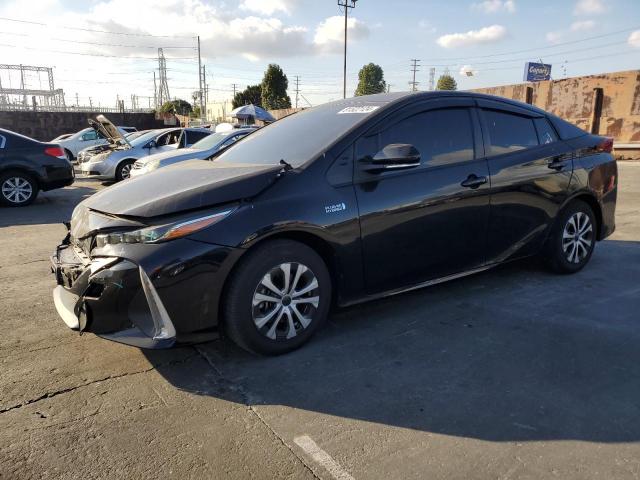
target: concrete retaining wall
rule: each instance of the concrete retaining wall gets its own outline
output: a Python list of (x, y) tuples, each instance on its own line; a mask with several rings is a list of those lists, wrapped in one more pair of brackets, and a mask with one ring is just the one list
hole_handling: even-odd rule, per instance
[[(87, 119), (96, 117), (101, 112), (44, 112), (22, 111), (0, 111), (0, 127), (9, 130), (46, 142), (62, 134), (76, 132), (88, 126)], [(154, 113), (109, 113), (104, 115), (116, 125), (131, 126), (135, 127), (139, 130), (158, 128), (164, 128), (165, 124), (163, 119), (156, 120)]]

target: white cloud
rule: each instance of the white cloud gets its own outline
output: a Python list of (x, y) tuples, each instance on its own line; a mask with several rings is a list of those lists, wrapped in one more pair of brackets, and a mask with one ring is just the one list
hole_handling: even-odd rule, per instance
[(507, 30), (504, 26), (498, 25), (494, 25), (478, 30), (472, 30), (462, 33), (454, 33), (441, 36), (437, 40), (437, 44), (445, 48), (453, 48), (481, 44), (494, 43), (501, 40), (507, 36)]
[(640, 48), (640, 30), (635, 30), (637, 31), (632, 32), (629, 37), (628, 40), (628, 44), (633, 47), (638, 48)]
[(563, 33), (559, 31), (554, 31), (556, 32), (548, 32), (546, 35), (546, 40), (550, 43), (555, 43), (553, 44), (560, 42), (562, 39), (564, 35)]
[(282, 12), (287, 14), (291, 14), (292, 10), (297, 6), (298, 0), (243, 0), (239, 7), (242, 9), (247, 10), (266, 15), (272, 15), (278, 12)]
[(480, 2), (474, 3), (472, 5), (472, 9), (481, 11), (485, 13), (498, 13), (500, 12), (515, 13), (516, 9), (514, 0), (485, 0)]
[(591, 20), (585, 20), (581, 21), (577, 21), (572, 23), (570, 29), (570, 30), (574, 32), (581, 31), (585, 31), (592, 30), (596, 25), (595, 21)]
[[(325, 53), (335, 53), (340, 52), (343, 47), (344, 37), (344, 17), (340, 16), (334, 16), (327, 18), (316, 27), (314, 39), (314, 44), (318, 52)], [(354, 17), (348, 18), (348, 35), (350, 40), (357, 40), (365, 38), (369, 35), (369, 29), (366, 24)]]
[(603, 0), (578, 0), (575, 6), (574, 11), (574, 15), (594, 15), (603, 13), (607, 10)]

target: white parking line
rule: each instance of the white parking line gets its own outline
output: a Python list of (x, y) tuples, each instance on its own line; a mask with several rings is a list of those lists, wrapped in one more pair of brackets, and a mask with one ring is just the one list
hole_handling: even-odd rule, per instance
[(305, 435), (294, 438), (294, 442), (306, 452), (311, 458), (322, 466), (337, 480), (354, 480), (354, 478), (341, 467), (328, 453), (323, 450), (307, 435)]

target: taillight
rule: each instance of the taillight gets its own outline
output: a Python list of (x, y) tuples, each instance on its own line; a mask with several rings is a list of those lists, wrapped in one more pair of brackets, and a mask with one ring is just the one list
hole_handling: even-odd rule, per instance
[(613, 142), (614, 142), (613, 138), (607, 137), (605, 137), (603, 141), (599, 143), (596, 147), (596, 151), (598, 152), (607, 153), (612, 153), (613, 149)]
[(59, 147), (49, 147), (45, 148), (44, 153), (51, 156), (59, 158), (63, 158), (66, 159), (66, 157), (65, 153), (63, 149)]

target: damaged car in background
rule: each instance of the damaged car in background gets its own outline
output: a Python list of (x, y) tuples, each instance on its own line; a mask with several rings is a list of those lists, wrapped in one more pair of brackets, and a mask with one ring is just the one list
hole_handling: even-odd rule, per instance
[[(136, 160), (161, 152), (174, 150), (181, 146), (187, 147), (204, 137), (213, 133), (211, 130), (198, 128), (168, 128), (148, 131), (136, 137), (130, 141), (124, 138), (120, 131), (103, 115), (98, 115), (93, 126), (97, 129), (106, 137), (110, 138), (110, 143), (116, 146), (104, 151), (84, 158), (79, 163), (79, 167), (82, 174), (95, 179), (120, 181), (129, 178), (132, 167)], [(183, 131), (190, 132), (182, 146), (179, 142)]]
[(134, 346), (156, 348), (210, 339), (223, 332), (244, 349), (263, 354), (282, 354), (303, 345), (324, 322), (331, 305), (344, 306), (462, 277), (514, 260), (539, 254), (556, 273), (575, 273), (588, 264), (597, 242), (613, 233), (618, 180), (611, 139), (590, 134), (538, 108), (507, 99), (465, 92), (421, 92), (374, 95), (328, 103), (303, 111), (256, 131), (210, 161), (187, 161), (107, 188), (80, 203), (73, 213), (67, 235), (50, 260), (58, 283), (53, 293), (55, 307), (68, 327)]

